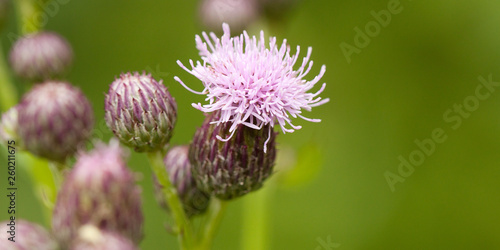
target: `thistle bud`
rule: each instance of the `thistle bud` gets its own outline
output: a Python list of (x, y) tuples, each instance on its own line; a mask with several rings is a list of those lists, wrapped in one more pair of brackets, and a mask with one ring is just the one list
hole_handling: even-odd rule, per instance
[[(170, 181), (175, 187), (183, 205), (186, 214), (190, 217), (205, 212), (208, 206), (210, 197), (207, 193), (203, 192), (196, 187), (196, 183), (191, 173), (191, 165), (188, 158), (188, 154), (189, 146), (185, 145), (186, 146), (177, 146), (170, 149), (164, 159), (164, 163), (169, 176)], [(165, 200), (164, 194), (162, 191), (162, 185), (158, 183), (157, 179), (154, 176), (155, 196), (160, 206), (168, 210), (168, 206)]]
[(247, 27), (258, 18), (260, 13), (257, 0), (204, 0), (200, 2), (199, 13), (200, 19), (204, 26), (212, 30), (222, 31), (222, 23), (226, 23), (230, 25), (234, 31), (240, 32)]
[(133, 175), (126, 165), (124, 159), (124, 154), (116, 140), (112, 140), (109, 146), (98, 144), (92, 152), (80, 155), (72, 170), (68, 174), (57, 197), (52, 222), (52, 227), (60, 243), (67, 245), (75, 237), (80, 227), (86, 224), (91, 224), (102, 230), (119, 233), (137, 243), (143, 238), (143, 218), (141, 204), (140, 188), (136, 186)]
[(150, 75), (136, 73), (132, 73), (123, 74), (111, 84), (108, 94), (105, 99), (105, 116), (107, 125), (120, 140), (123, 143), (139, 152), (150, 151), (155, 151), (164, 147), (171, 138), (177, 115), (177, 107), (175, 101), (161, 81), (158, 82)]
[(71, 65), (73, 57), (73, 53), (70, 45), (63, 37), (53, 32), (37, 32), (39, 33), (30, 34), (18, 40), (14, 45), (10, 54), (10, 63), (15, 73), (22, 78), (32, 81), (38, 81), (57, 78), (63, 76), (67, 71)]
[[(58, 245), (46, 229), (39, 225), (25, 220), (19, 219), (15, 221), (6, 221), (0, 222), (0, 233), (3, 247), (0, 247), (1, 249), (18, 250), (32, 249), (45, 250), (54, 250), (58, 249)], [(11, 239), (13, 241), (7, 241)]]
[(93, 225), (88, 224), (83, 226), (79, 229), (77, 238), (72, 242), (70, 249), (73, 250), (106, 250), (110, 249), (123, 250), (136, 250), (137, 248), (130, 240), (126, 238), (119, 234), (111, 232), (101, 230)]
[(2, 114), (0, 124), (0, 142), (3, 143), (8, 144), (8, 141), (15, 141), (16, 146), (19, 146), (21, 143), (18, 137), (18, 115), (17, 106), (14, 106)]
[(36, 86), (24, 96), (21, 102), (18, 106), (18, 132), (24, 148), (36, 155), (55, 161), (63, 161), (69, 156), (73, 155), (79, 145), (89, 138), (93, 126), (94, 120), (92, 107), (87, 99), (80, 90), (64, 82), (54, 82), (50, 81)]
[[(271, 125), (265, 125), (261, 130), (251, 128), (242, 124), (238, 124), (231, 137), (230, 129), (232, 124), (228, 122), (219, 124), (214, 123), (220, 119), (220, 112), (214, 112), (207, 116), (203, 124), (196, 132), (189, 149), (189, 158), (192, 165), (192, 172), (197, 184), (198, 188), (219, 198), (224, 200), (233, 199), (260, 188), (265, 180), (271, 175), (273, 168), (276, 155), (275, 140), (276, 135), (272, 130)], [(264, 148), (267, 143), (267, 153), (265, 153)], [(220, 138), (231, 138), (226, 141)]]

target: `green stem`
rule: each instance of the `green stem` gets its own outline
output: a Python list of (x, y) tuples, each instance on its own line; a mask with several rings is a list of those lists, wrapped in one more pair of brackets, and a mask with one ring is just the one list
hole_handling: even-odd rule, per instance
[(36, 4), (36, 1), (32, 0), (17, 0), (13, 1), (17, 6), (17, 18), (18, 30), (20, 33), (20, 35), (23, 35), (31, 33), (36, 32), (41, 29), (41, 24), (38, 22), (40, 13), (41, 13), (43, 3)]
[[(243, 214), (242, 237), (242, 250), (263, 250), (269, 248), (268, 217), (268, 209), (267, 205), (271, 194), (272, 189), (272, 185), (268, 185), (257, 192), (249, 194), (244, 199)], [(268, 180), (270, 183), (272, 180)]]
[(16, 105), (18, 101), (17, 91), (14, 86), (10, 78), (9, 74), (9, 70), (6, 62), (5, 61), (2, 46), (0, 42), (0, 90), (1, 88), (0, 95), (0, 99), (1, 111), (4, 112), (10, 108)]
[(164, 167), (163, 158), (161, 151), (154, 152), (148, 153), (148, 157), (153, 171), (159, 182), (163, 187), (163, 191), (167, 202), (176, 224), (177, 230), (175, 230), (178, 235), (179, 244), (181, 245), (181, 249), (192, 249), (193, 245), (193, 235), (190, 221), (188, 219), (185, 213), (181, 202), (178, 196), (175, 187), (171, 183), (169, 179), (168, 173)]
[(49, 161), (48, 165), (50, 170), (52, 174), (53, 182), (55, 186), (56, 194), (60, 189), (64, 179), (63, 172), (65, 169), (66, 168), (65, 165), (60, 163)]
[(20, 160), (22, 161), (22, 166), (25, 167), (27, 172), (30, 176), (34, 185), (35, 194), (40, 201), (43, 205), (44, 211), (45, 216), (49, 224), (51, 223), (52, 212), (55, 202), (57, 194), (57, 190), (54, 178), (51, 174), (50, 168), (48, 163), (45, 159), (39, 158), (35, 156), (28, 152), (24, 151), (20, 156)]
[(210, 248), (216, 233), (221, 221), (227, 205), (227, 201), (225, 201), (215, 198), (213, 198), (210, 204), (207, 214), (208, 217), (206, 222), (203, 226), (200, 237), (200, 241), (196, 249), (203, 250), (211, 249)]

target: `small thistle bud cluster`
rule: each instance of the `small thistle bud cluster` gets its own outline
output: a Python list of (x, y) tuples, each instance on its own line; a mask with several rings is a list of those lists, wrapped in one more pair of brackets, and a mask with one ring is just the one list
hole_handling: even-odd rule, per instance
[(72, 170), (67, 176), (58, 195), (53, 214), (52, 225), (57, 238), (63, 245), (68, 245), (76, 235), (82, 225), (91, 224), (105, 231), (117, 232), (137, 243), (143, 238), (143, 218), (141, 205), (140, 188), (136, 186), (133, 175), (126, 166), (124, 159), (124, 155), (117, 140), (113, 140), (108, 147), (99, 143), (92, 152), (80, 155)]
[(72, 242), (70, 249), (73, 250), (107, 250), (111, 249), (118, 250), (136, 250), (137, 248), (132, 241), (121, 235), (116, 233), (101, 230), (95, 226), (90, 224), (88, 224), (83, 226), (79, 229), (77, 238)]
[[(207, 193), (203, 192), (197, 188), (195, 181), (191, 173), (191, 165), (188, 158), (188, 154), (189, 146), (185, 145), (183, 146), (177, 146), (170, 149), (164, 159), (164, 163), (169, 176), (170, 181), (176, 188), (178, 194), (183, 204), (184, 209), (188, 217), (190, 217), (205, 212), (208, 206), (210, 197)], [(165, 197), (162, 191), (162, 186), (158, 182), (154, 176), (155, 186), (155, 196), (159, 204), (168, 210), (168, 206), (165, 200)]]
[(30, 81), (42, 81), (48, 79), (52, 79), (61, 77), (68, 71), (73, 59), (73, 52), (68, 42), (61, 36), (53, 32), (37, 32), (39, 33), (30, 34), (18, 40), (14, 45), (10, 54), (10, 63), (15, 73), (20, 77)]
[(25, 94), (21, 102), (17, 107), (18, 117), (18, 126), (17, 130), (23, 146), (25, 148), (34, 154), (55, 161), (64, 161), (68, 156), (73, 155), (79, 145), (89, 138), (93, 127), (94, 119), (92, 107), (87, 99), (80, 90), (64, 82), (56, 82), (50, 81), (45, 83), (37, 85), (29, 92)]
[[(0, 234), (2, 237), (2, 243), (0, 249), (17, 250), (37, 249), (38, 250), (55, 250), (59, 249), (56, 241), (52, 237), (46, 229), (39, 225), (22, 219), (17, 219), (15, 222), (11, 221), (4, 221), (0, 222)], [(7, 241), (11, 236), (15, 242)], [(9, 233), (12, 232), (13, 234)]]
[(155, 151), (164, 147), (170, 140), (177, 116), (177, 104), (161, 81), (158, 82), (150, 75), (136, 73), (132, 73), (123, 74), (111, 84), (110, 88), (105, 100), (105, 116), (107, 125), (120, 140), (124, 144), (134, 148), (137, 152), (151, 151)]
[[(197, 184), (200, 189), (215, 196), (220, 199), (226, 200), (236, 198), (260, 188), (265, 180), (271, 175), (273, 168), (276, 155), (275, 139), (276, 135), (268, 126), (261, 130), (256, 130), (240, 124), (236, 128), (233, 136), (227, 141), (218, 140), (217, 137), (225, 137), (232, 133), (230, 129), (232, 125), (228, 123), (219, 125), (213, 123), (220, 118), (220, 112), (216, 112), (207, 116), (202, 126), (197, 130), (195, 134), (189, 150), (189, 156), (192, 166), (192, 171)], [(268, 149), (266, 154), (264, 151), (264, 147), (267, 142)]]
[(18, 124), (18, 113), (17, 106), (11, 108), (4, 113), (2, 114), (0, 124), (0, 142), (3, 143), (7, 144), (7, 142), (13, 140), (15, 141), (17, 145), (15, 146), (19, 146), (20, 142), (18, 138), (18, 134), (17, 130)]

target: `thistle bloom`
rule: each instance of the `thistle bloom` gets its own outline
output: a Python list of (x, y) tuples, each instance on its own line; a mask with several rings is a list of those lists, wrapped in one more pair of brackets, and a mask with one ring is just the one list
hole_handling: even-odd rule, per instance
[(31, 91), (24, 95), (21, 103), (17, 106), (18, 116), (17, 130), (23, 146), (25, 148), (34, 154), (55, 161), (63, 161), (69, 156), (75, 153), (78, 147), (90, 137), (94, 122), (94, 117), (92, 108), (88, 100), (79, 89), (64, 82), (49, 81), (35, 86)]
[[(0, 249), (17, 250), (35, 249), (40, 250), (54, 250), (59, 249), (58, 245), (46, 229), (39, 225), (22, 219), (18, 219), (14, 222), (8, 221), (4, 221), (0, 222), (0, 234), (2, 238), (2, 243)], [(6, 240), (11, 237), (16, 242), (13, 242)]]
[[(191, 165), (188, 158), (188, 152), (189, 146), (185, 145), (183, 146), (175, 146), (170, 149), (164, 159), (164, 163), (169, 176), (170, 181), (176, 189), (185, 211), (188, 216), (196, 215), (205, 212), (208, 206), (210, 198), (208, 194), (198, 189), (196, 185), (195, 180), (191, 173)], [(155, 193), (156, 199), (161, 206), (168, 209), (164, 194), (162, 191), (162, 185), (158, 183), (156, 177), (154, 177)]]
[(276, 37), (269, 38), (269, 48), (266, 47), (263, 30), (260, 34), (260, 39), (248, 35), (246, 31), (238, 37), (230, 37), (230, 30), (228, 24), (223, 24), (224, 35), (219, 39), (214, 33), (210, 33), (210, 37), (203, 31), (204, 42), (200, 36), (196, 36), (196, 46), (204, 63), (197, 61), (196, 65), (190, 59), (191, 71), (178, 61), (179, 66), (202, 81), (204, 88), (201, 92), (194, 91), (185, 85), (177, 76), (173, 78), (194, 94), (206, 94), (209, 104), (192, 103), (193, 107), (203, 112), (209, 112), (220, 111), (220, 119), (213, 122), (218, 125), (228, 122), (232, 124), (229, 130), (232, 134), (227, 138), (217, 138), (225, 141), (231, 138), (237, 127), (241, 124), (254, 129), (260, 129), (269, 124), (269, 135), (276, 124), (280, 126), (284, 134), (301, 128), (301, 126), (293, 125), (291, 118), (299, 117), (310, 122), (320, 122), (320, 120), (307, 118), (302, 115), (302, 110), (312, 111), (310, 109), (330, 101), (317, 96), (325, 89), (326, 83), (315, 93), (308, 93), (325, 73), (326, 67), (322, 66), (319, 74), (310, 81), (303, 79), (309, 72), (314, 62), (309, 61), (312, 49), (309, 47), (300, 67), (295, 71), (293, 67), (298, 59), (300, 50), (298, 45), (296, 55), (290, 55), (290, 48), (284, 40), (280, 48), (276, 43)]
[(108, 146), (99, 143), (92, 152), (80, 155), (71, 172), (67, 175), (58, 195), (54, 210), (52, 221), (52, 227), (58, 240), (66, 247), (77, 234), (80, 227), (86, 224), (91, 224), (102, 230), (116, 232), (137, 243), (143, 238), (142, 224), (143, 220), (140, 189), (135, 183), (133, 173), (127, 168), (124, 158), (124, 154), (117, 140), (112, 140)]
[(175, 101), (161, 81), (157, 82), (150, 74), (141, 74), (137, 73), (132, 73), (123, 74), (111, 84), (108, 95), (105, 100), (105, 116), (107, 125), (120, 140), (123, 144), (135, 148), (137, 152), (150, 151), (155, 151), (165, 146), (171, 138), (177, 115), (177, 107)]
[(52, 32), (38, 32), (40, 33), (30, 34), (18, 40), (13, 47), (10, 54), (10, 62), (13, 69), (16, 74), (21, 77), (28, 80), (35, 81), (57, 78), (65, 74), (71, 65), (73, 57), (73, 52), (68, 42), (62, 37), (56, 33)]

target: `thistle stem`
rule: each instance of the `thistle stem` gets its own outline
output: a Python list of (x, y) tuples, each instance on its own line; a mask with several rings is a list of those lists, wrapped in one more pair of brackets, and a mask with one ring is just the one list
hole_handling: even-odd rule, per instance
[(171, 183), (169, 179), (168, 173), (165, 168), (163, 162), (163, 157), (161, 151), (154, 152), (148, 153), (148, 157), (153, 171), (160, 184), (163, 186), (162, 190), (164, 194), (169, 207), (173, 215), (176, 224), (177, 230), (175, 230), (178, 235), (179, 244), (181, 245), (181, 249), (192, 249), (193, 243), (193, 235), (192, 231), (191, 224), (186, 215), (182, 206), (182, 204), (178, 196), (175, 187)]
[(16, 105), (17, 101), (18, 101), (17, 92), (10, 78), (9, 74), (9, 70), (5, 61), (2, 46), (0, 42), (0, 89), (3, 91), (0, 91), (0, 99), (1, 111), (4, 112), (10, 108)]
[(49, 161), (48, 165), (50, 170), (52, 174), (53, 181), (55, 186), (56, 194), (60, 189), (64, 179), (62, 172), (64, 171), (65, 167), (65, 165), (55, 162)]
[(196, 249), (203, 250), (211, 249), (210, 248), (216, 233), (221, 221), (227, 205), (227, 201), (224, 201), (216, 198), (212, 198), (207, 214), (208, 217), (206, 222), (200, 232), (201, 233), (200, 237), (200, 241)]
[(17, 6), (17, 18), (18, 30), (22, 36), (23, 35), (30, 33), (36, 32), (41, 29), (41, 25), (37, 18), (40, 13), (42, 8), (41, 4), (37, 5), (34, 0), (17, 0), (13, 1)]
[(34, 190), (37, 197), (43, 205), (44, 211), (45, 216), (49, 226), (51, 222), (52, 212), (55, 202), (57, 194), (57, 189), (54, 178), (51, 174), (50, 167), (47, 160), (37, 157), (26, 151), (20, 154), (20, 162), (30, 176), (33, 184), (34, 184)]
[[(269, 235), (268, 231), (269, 227), (268, 222), (268, 201), (273, 187), (269, 185), (264, 187), (257, 192), (249, 194), (244, 199), (243, 214), (242, 237), (242, 245), (241, 249), (246, 250), (260, 250), (269, 249)], [(270, 182), (273, 180), (267, 180)]]

